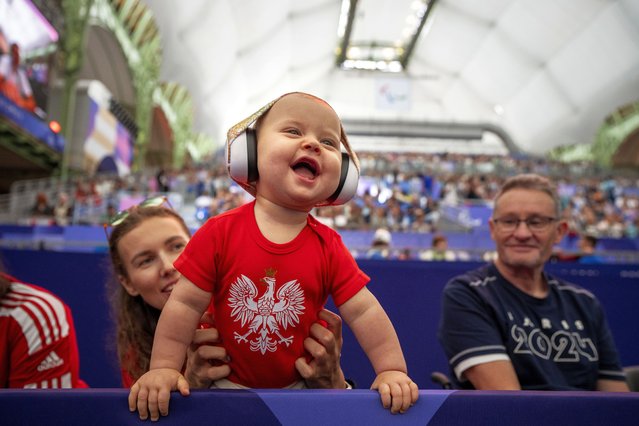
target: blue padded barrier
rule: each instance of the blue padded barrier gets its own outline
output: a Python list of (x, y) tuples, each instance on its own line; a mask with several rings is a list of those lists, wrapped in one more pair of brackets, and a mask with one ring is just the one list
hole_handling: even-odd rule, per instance
[[(636, 425), (639, 414), (639, 393), (501, 391), (503, 392), (421, 390), (417, 403), (404, 414), (393, 415), (382, 407), (376, 392), (365, 390), (318, 390), (296, 391), (270, 390), (208, 390), (193, 392), (187, 397), (172, 393), (169, 415), (160, 419), (161, 425), (198, 425), (213, 424), (249, 426), (290, 425), (320, 426), (329, 425), (403, 425), (436, 426), (517, 424), (522, 426), (553, 425), (607, 425), (624, 426)], [(127, 389), (85, 389), (80, 390), (0, 390), (0, 408), (3, 426), (26, 425), (87, 425), (100, 426), (144, 424), (135, 413), (128, 412)]]

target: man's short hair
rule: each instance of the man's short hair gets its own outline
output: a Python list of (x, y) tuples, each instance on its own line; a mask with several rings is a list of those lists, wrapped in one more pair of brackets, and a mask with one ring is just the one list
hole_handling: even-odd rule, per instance
[(542, 192), (550, 196), (555, 204), (555, 213), (558, 218), (560, 215), (560, 201), (556, 186), (551, 180), (543, 176), (535, 174), (520, 174), (507, 179), (494, 198), (494, 204), (496, 207), (499, 198), (509, 191), (516, 189), (534, 190)]

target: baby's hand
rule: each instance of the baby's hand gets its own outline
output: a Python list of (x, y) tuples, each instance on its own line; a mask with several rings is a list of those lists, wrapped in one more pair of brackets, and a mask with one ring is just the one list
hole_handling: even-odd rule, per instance
[(170, 391), (177, 390), (184, 396), (189, 395), (189, 386), (185, 378), (176, 370), (168, 368), (161, 368), (151, 370), (138, 379), (132, 387), (128, 399), (129, 409), (132, 413), (138, 408), (140, 420), (146, 420), (150, 414), (151, 421), (157, 421), (160, 415), (164, 416), (168, 415), (169, 402), (170, 398)]
[(372, 390), (378, 390), (381, 398), (382, 404), (384, 408), (390, 408), (391, 413), (403, 413), (407, 411), (409, 407), (413, 405), (418, 400), (418, 386), (404, 372), (393, 370), (389, 370), (378, 374), (371, 387)]

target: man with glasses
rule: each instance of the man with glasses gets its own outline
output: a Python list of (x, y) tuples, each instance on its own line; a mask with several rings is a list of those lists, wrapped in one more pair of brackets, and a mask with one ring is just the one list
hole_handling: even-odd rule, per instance
[(582, 288), (544, 273), (544, 266), (552, 254), (553, 246), (560, 242), (567, 230), (567, 224), (561, 219), (558, 195), (555, 186), (545, 177), (526, 173), (508, 179), (495, 197), (493, 214), (489, 223), (491, 235), (496, 245), (497, 259), (492, 263), (452, 279), (443, 290), (442, 313), (438, 335), (449, 361), (454, 385), (459, 388), (493, 390), (583, 390), (628, 391), (613, 339), (600, 304), (593, 294)]

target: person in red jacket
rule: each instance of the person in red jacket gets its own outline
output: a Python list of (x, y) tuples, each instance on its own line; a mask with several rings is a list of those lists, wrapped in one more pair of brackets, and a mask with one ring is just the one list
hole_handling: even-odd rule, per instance
[(25, 68), (21, 63), (20, 48), (18, 44), (12, 42), (9, 54), (2, 56), (0, 60), (0, 92), (20, 107), (32, 112), (36, 112), (36, 104), (33, 93)]
[(42, 287), (22, 282), (0, 271), (0, 388), (27, 388), (31, 389), (60, 388), (84, 388), (88, 386), (79, 378), (79, 354), (71, 311), (67, 305), (58, 297)]

